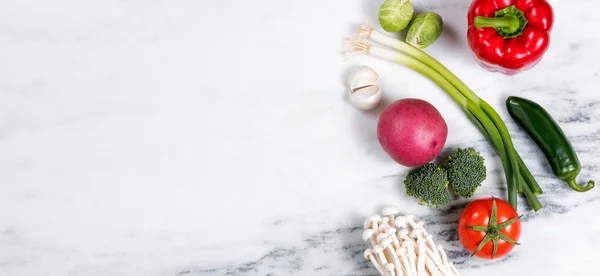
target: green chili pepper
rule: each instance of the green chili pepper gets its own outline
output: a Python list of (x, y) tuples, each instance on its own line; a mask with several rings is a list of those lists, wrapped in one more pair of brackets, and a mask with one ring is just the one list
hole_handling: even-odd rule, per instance
[(520, 127), (524, 129), (540, 148), (542, 150), (550, 164), (555, 176), (564, 181), (574, 190), (580, 192), (588, 191), (594, 187), (594, 181), (590, 180), (586, 186), (579, 186), (576, 182), (576, 178), (581, 170), (580, 162), (572, 146), (561, 129), (548, 113), (548, 112), (535, 102), (522, 98), (512, 96), (507, 99), (506, 104), (509, 114)]

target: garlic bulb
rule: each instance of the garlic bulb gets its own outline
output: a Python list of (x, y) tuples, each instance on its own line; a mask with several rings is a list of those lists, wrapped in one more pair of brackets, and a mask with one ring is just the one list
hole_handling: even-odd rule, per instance
[(381, 92), (378, 86), (378, 75), (371, 67), (363, 66), (354, 70), (350, 75), (348, 81), (350, 102), (356, 107), (362, 110), (370, 110), (376, 107), (379, 103), (381, 99)]

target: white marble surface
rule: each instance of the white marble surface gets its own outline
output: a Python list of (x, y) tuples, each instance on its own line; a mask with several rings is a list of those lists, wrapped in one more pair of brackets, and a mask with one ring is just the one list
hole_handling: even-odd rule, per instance
[(467, 0), (414, 0), (418, 10), (434, 10), (443, 16), (447, 27), (439, 42), (426, 51), (444, 63), (503, 115), (512, 133), (517, 147), (546, 192), (540, 198), (545, 208), (535, 215), (524, 203), (520, 210), (525, 215), (521, 245), (504, 259), (490, 263), (469, 258), (456, 239), (456, 221), (466, 200), (459, 200), (443, 211), (420, 206), (405, 194), (401, 182), (407, 169), (395, 164), (382, 151), (374, 134), (378, 112), (359, 112), (347, 103), (343, 81), (348, 70), (359, 65), (370, 65), (380, 73), (386, 103), (405, 97), (419, 97), (434, 103), (450, 125), (446, 151), (461, 146), (474, 146), (485, 154), (490, 176), (476, 196), (504, 196), (504, 182), (498, 158), (449, 97), (425, 78), (405, 68), (363, 56), (345, 63), (339, 53), (343, 37), (350, 36), (359, 23), (376, 23), (376, 11), (380, 1), (359, 0), (339, 1), (254, 1), (132, 0), (79, 1), (5, 0), (0, 7), (0, 276), (95, 275), (373, 275), (377, 272), (361, 257), (366, 244), (360, 240), (362, 220), (388, 203), (425, 218), (438, 243), (444, 244), (464, 275), (597, 275), (597, 251), (600, 244), (599, 189), (580, 195), (553, 177), (541, 154), (507, 116), (502, 103), (508, 95), (526, 96), (544, 105), (558, 119), (578, 151), (583, 167), (581, 181), (600, 177), (600, 93), (600, 37), (595, 29), (600, 23), (598, 1), (553, 1), (556, 17), (553, 42), (543, 62), (530, 71), (511, 77), (482, 71), (470, 56), (465, 41)]

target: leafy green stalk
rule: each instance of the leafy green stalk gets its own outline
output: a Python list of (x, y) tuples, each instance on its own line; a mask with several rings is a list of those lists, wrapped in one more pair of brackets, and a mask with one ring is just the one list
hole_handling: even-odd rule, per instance
[(539, 195), (543, 193), (543, 191), (531, 173), (518, 153), (516, 153), (517, 160), (519, 163), (520, 173), (524, 180), (527, 184), (534, 195)]
[(543, 206), (532, 191), (529, 185), (523, 185), (522, 189), (524, 194), (534, 211), (536, 212), (542, 208)]
[[(520, 179), (520, 184), (524, 183), (527, 185), (518, 185), (523, 191), (526, 198), (531, 206), (536, 212), (543, 207), (533, 192), (530, 192), (537, 186), (541, 194), (541, 189), (527, 168), (518, 154), (517, 155), (521, 169), (519, 177)], [(501, 140), (497, 139), (498, 136), (488, 134), (483, 125), (472, 113), (466, 113), (468, 117), (471, 121), (484, 136), (488, 142), (494, 149), (499, 155), (503, 163), (507, 161), (507, 157), (503, 155), (504, 151), (498, 149), (504, 147)], [(491, 137), (496, 137), (496, 139), (492, 139)]]

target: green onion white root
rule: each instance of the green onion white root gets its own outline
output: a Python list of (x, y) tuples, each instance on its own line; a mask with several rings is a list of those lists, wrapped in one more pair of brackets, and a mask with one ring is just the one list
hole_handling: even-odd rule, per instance
[(446, 253), (441, 246), (437, 246), (424, 228), (422, 221), (417, 221), (415, 215), (398, 216), (399, 210), (394, 206), (388, 206), (382, 209), (382, 215), (372, 215), (366, 219), (364, 225), (363, 240), (370, 242), (372, 248), (367, 249), (364, 253), (365, 258), (371, 261), (382, 276), (414, 276), (433, 275), (456, 276), (460, 275), (453, 263), (448, 261)]

